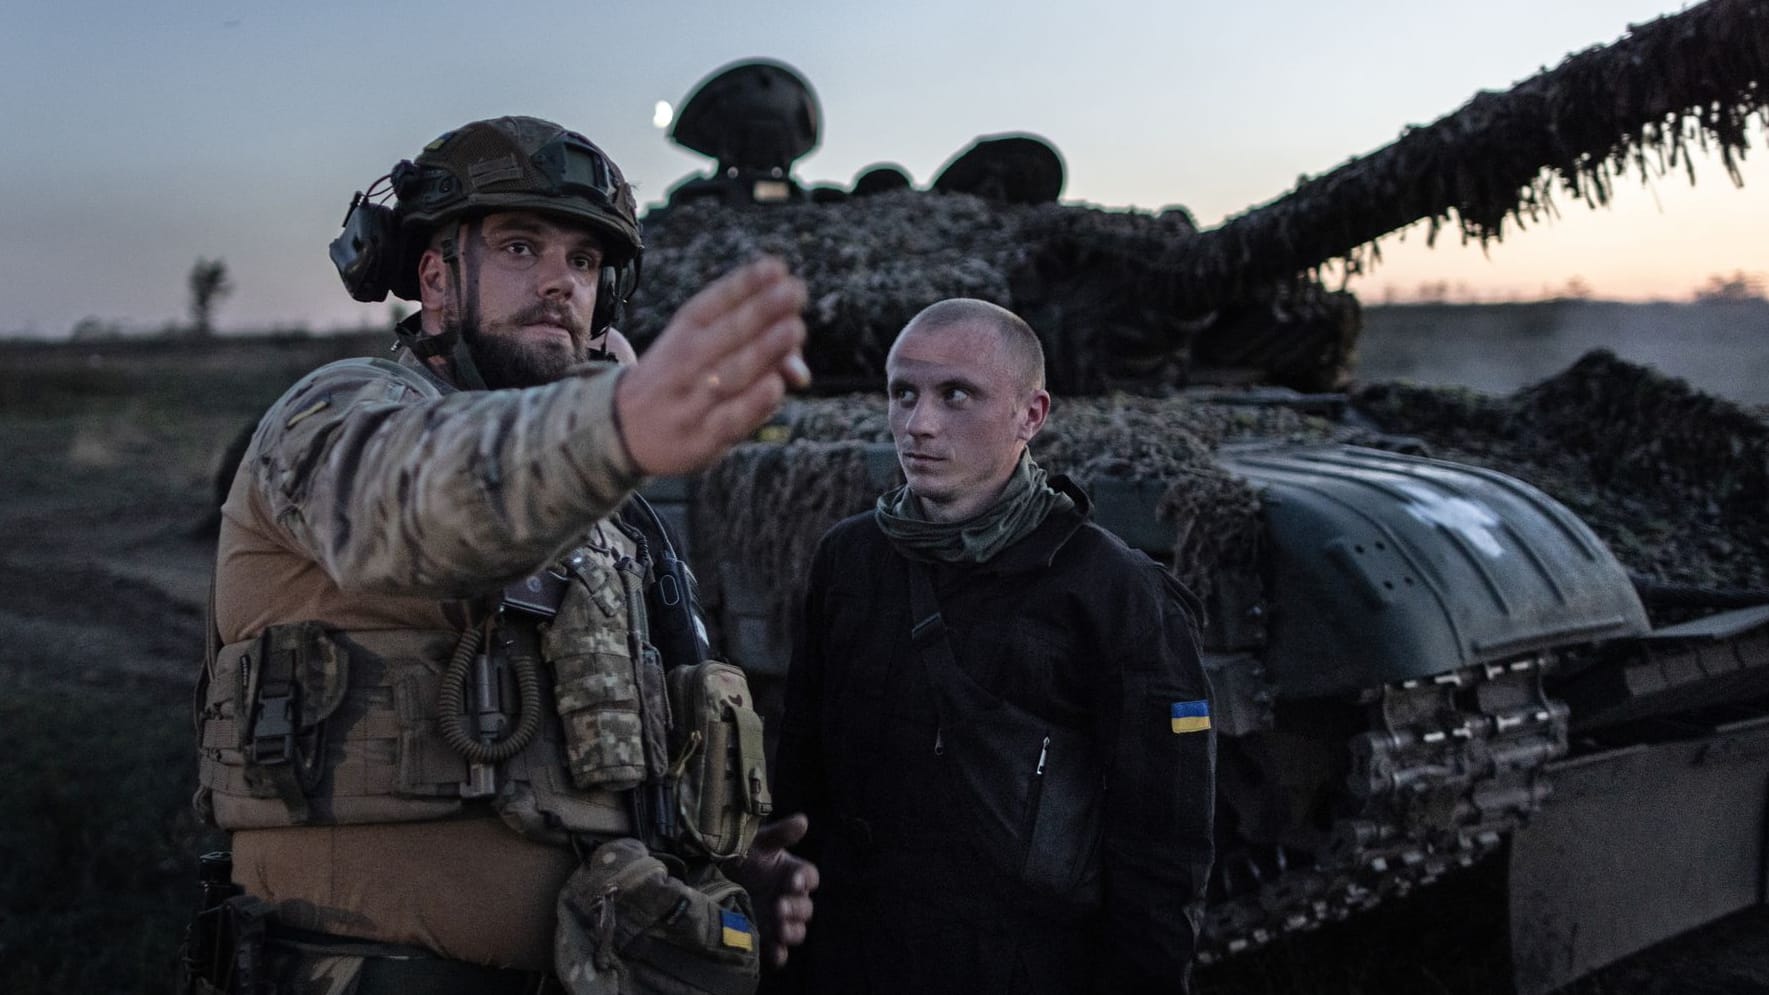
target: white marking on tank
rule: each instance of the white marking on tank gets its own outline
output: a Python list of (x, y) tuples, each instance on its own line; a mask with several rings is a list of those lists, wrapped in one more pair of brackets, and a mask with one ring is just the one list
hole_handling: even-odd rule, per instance
[(1460, 535), (1483, 554), (1495, 559), (1503, 556), (1503, 548), (1493, 531), (1502, 522), (1491, 509), (1482, 503), (1459, 496), (1447, 496), (1415, 482), (1401, 482), (1397, 486), (1412, 499), (1402, 507), (1411, 515), (1427, 525), (1440, 526)]

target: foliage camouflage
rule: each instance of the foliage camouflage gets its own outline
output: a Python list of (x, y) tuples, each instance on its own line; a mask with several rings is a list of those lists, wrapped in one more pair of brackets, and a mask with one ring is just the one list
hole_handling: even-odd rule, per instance
[(818, 375), (818, 390), (872, 390), (882, 379), (884, 355), (901, 326), (925, 305), (945, 297), (974, 297), (997, 303), (1027, 317), (1045, 343), (1053, 386), (1061, 390), (1091, 392), (1162, 366), (1184, 326), (1176, 317), (1141, 307), (1134, 286), (1122, 284), (1113, 271), (1088, 264), (1084, 248), (1106, 238), (1135, 241), (1149, 250), (1196, 233), (1189, 215), (1177, 210), (1155, 215), (1055, 205), (1001, 205), (973, 196), (903, 190), (837, 203), (738, 207), (695, 202), (646, 218), (646, 275), (628, 310), (626, 330), (642, 348), (691, 294), (738, 260), (764, 251), (782, 257), (809, 286), (807, 360)]
[(1769, 87), (1760, 86), (1769, 57), (1769, 8), (1757, 0), (1710, 0), (1687, 11), (1639, 25), (1614, 44), (1581, 52), (1503, 93), (1485, 92), (1431, 125), (1409, 128), (1391, 145), (1341, 166), (1203, 233), (1183, 207), (1152, 214), (1058, 205), (1015, 206), (972, 197), (905, 190), (838, 203), (738, 207), (699, 203), (654, 212), (646, 218), (647, 276), (631, 305), (628, 331), (642, 347), (691, 293), (736, 260), (767, 251), (786, 259), (810, 286), (808, 359), (825, 392), (875, 388), (889, 343), (906, 320), (927, 303), (950, 296), (977, 296), (1021, 313), (1045, 342), (1052, 387), (1065, 395), (1198, 382), (1197, 370), (1239, 370), (1306, 391), (1334, 388), (1348, 368), (1359, 322), (1355, 300), (1324, 289), (1313, 271), (1335, 259), (1357, 273), (1377, 259), (1376, 238), (1425, 219), (1432, 240), (1446, 224), (1482, 244), (1554, 213), (1556, 189), (1594, 206), (1607, 203), (1614, 183), (1633, 171), (1644, 181), (1682, 167), (1694, 179), (1692, 147), (1717, 153), (1735, 183), (1752, 121), (1769, 121)]
[[(1101, 479), (1153, 481), (1161, 488), (1157, 516), (1175, 528), (1174, 572), (1206, 601), (1218, 583), (1257, 584), (1262, 572), (1258, 499), (1247, 485), (1219, 468), (1213, 455), (1225, 445), (1263, 440), (1332, 441), (1413, 452), (1498, 470), (1530, 482), (1568, 506), (1595, 530), (1634, 575), (1652, 584), (1713, 590), (1769, 591), (1769, 523), (1760, 512), (1769, 501), (1769, 420), (1606, 352), (1594, 352), (1555, 377), (1505, 397), (1401, 383), (1364, 384), (1348, 395), (1342, 417), (1330, 420), (1283, 407), (1226, 403), (1203, 394), (1157, 398), (1122, 395), (1059, 399), (1032, 452), (1050, 472), (1070, 474), (1085, 487)], [(789, 443), (742, 446), (702, 478), (695, 528), (708, 547), (695, 553), (701, 563), (746, 563), (776, 625), (789, 622), (793, 595), (820, 534), (842, 517), (870, 509), (878, 493), (865, 472), (865, 444), (890, 441), (882, 396), (854, 395), (795, 402), (786, 413)], [(722, 596), (718, 577), (705, 578), (709, 603)]]
[(1386, 431), (1421, 437), (1436, 457), (1498, 469), (1533, 483), (1569, 507), (1607, 543), (1630, 572), (1651, 583), (1716, 590), (1769, 591), (1769, 527), (1762, 510), (1769, 505), (1769, 423), (1762, 414), (1694, 390), (1690, 385), (1600, 351), (1589, 354), (1563, 373), (1505, 398), (1395, 384), (1372, 384), (1355, 392), (1354, 405)]
[(1681, 166), (1694, 183), (1692, 147), (1718, 154), (1733, 182), (1742, 183), (1736, 163), (1746, 155), (1751, 121), (1769, 123), (1769, 91), (1762, 78), (1769, 61), (1769, 7), (1757, 0), (1709, 0), (1688, 10), (1639, 25), (1612, 45), (1588, 49), (1504, 92), (1481, 92), (1456, 111), (1427, 126), (1407, 128), (1395, 143), (1309, 180), (1274, 202), (1231, 219), (1188, 244), (1174, 244), (1154, 259), (1123, 253), (1122, 263), (1173, 272), (1172, 299), (1195, 309), (1238, 298), (1252, 286), (1339, 258), (1356, 272), (1378, 257), (1373, 240), (1420, 219), (1428, 220), (1430, 240), (1448, 223), (1481, 245), (1503, 238), (1508, 218), (1520, 228), (1554, 214), (1555, 187), (1594, 207), (1608, 203), (1614, 183), (1633, 170), (1644, 182)]

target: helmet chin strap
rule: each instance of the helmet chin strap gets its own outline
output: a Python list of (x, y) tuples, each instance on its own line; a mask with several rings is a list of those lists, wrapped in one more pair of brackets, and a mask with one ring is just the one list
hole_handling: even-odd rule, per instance
[(612, 326), (605, 326), (595, 344), (590, 346), (587, 350), (586, 359), (592, 362), (615, 362), (614, 354), (609, 346), (610, 340), (609, 330)]
[(460, 241), (465, 243), (464, 259), (454, 238), (445, 239), (442, 246), (443, 258), (450, 268), (458, 320), (456, 329), (446, 332), (452, 339), (451, 357), (457, 385), (466, 390), (486, 390), (487, 386), (472, 357), (466, 334), (467, 327), (476, 327), (480, 319), (479, 296), (480, 258), (479, 251), (480, 219), (474, 218), (464, 221), (457, 231)]
[[(479, 221), (475, 219), (462, 223), (455, 236), (444, 237), (440, 243), (441, 256), (449, 268), (457, 320), (432, 335), (423, 334), (419, 320), (421, 313), (413, 315), (395, 327), (399, 341), (421, 361), (446, 354), (451, 364), (451, 373), (456, 386), (464, 390), (484, 390), (488, 388), (473, 359), (463, 332), (469, 323), (478, 322), (478, 288), (479, 260), (477, 251), (470, 250), (478, 243)], [(464, 264), (458, 242), (465, 241), (470, 248)]]

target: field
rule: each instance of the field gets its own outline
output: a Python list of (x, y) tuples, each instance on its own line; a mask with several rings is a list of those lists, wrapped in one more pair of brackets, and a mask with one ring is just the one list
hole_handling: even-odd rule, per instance
[(1363, 380), (1411, 379), (1426, 383), (1458, 384), (1488, 393), (1506, 394), (1560, 372), (1590, 350), (1605, 348), (1627, 361), (1655, 367), (1667, 375), (1681, 378), (1705, 392), (1745, 405), (1769, 405), (1769, 300), (1750, 298), (1730, 302), (1629, 304), (1574, 299), (1479, 306), (1432, 304), (1366, 307), (1357, 374)]
[(188, 803), (194, 784), (190, 689), (201, 653), (204, 604), (212, 561), (211, 476), (225, 443), (301, 371), (341, 350), (359, 350), (363, 343), (319, 340), (284, 344), (111, 343), (102, 347), (0, 346), (0, 642), (0, 890), (0, 992), (167, 992), (178, 934), (194, 900), (194, 855), (225, 845), (224, 837), (197, 824)]
[[(196, 823), (187, 804), (194, 782), (189, 690), (202, 647), (203, 610), (212, 556), (213, 475), (227, 442), (295, 377), (325, 360), (379, 349), (388, 335), (337, 338), (45, 344), (0, 343), (0, 696), (0, 985), (0, 992), (168, 992), (174, 947), (194, 895), (194, 857), (225, 842)], [(1502, 885), (1484, 865), (1386, 909), (1201, 973), (1200, 990), (1212, 993), (1481, 993), (1507, 990)], [(1585, 992), (1769, 991), (1769, 918), (1752, 912), (1646, 954), (1578, 987)], [(1454, 378), (1396, 353), (1417, 335), (1387, 324), (1402, 308), (1375, 314), (1365, 356), (1372, 369), (1422, 380)], [(1747, 336), (1729, 346), (1754, 363), (1766, 354)], [(1435, 320), (1496, 321), (1490, 308), (1484, 316), (1439, 314)], [(1741, 322), (1767, 336), (1760, 306)]]

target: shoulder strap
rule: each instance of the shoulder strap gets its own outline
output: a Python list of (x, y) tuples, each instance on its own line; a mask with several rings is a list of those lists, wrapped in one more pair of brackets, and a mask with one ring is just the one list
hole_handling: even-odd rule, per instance
[(212, 571), (205, 608), (204, 623), (205, 637), (205, 650), (203, 664), (195, 682), (191, 714), (194, 732), (200, 748), (202, 737), (203, 710), (207, 700), (208, 689), (222, 644), (219, 634), (216, 618), (216, 578)]
[[(960, 718), (967, 712), (966, 701), (972, 697), (969, 680), (961, 672), (952, 647), (949, 633), (933, 587), (931, 567), (925, 562), (908, 560), (910, 591), (911, 623), (910, 642), (925, 670), (939, 727), (934, 748), (936, 753), (943, 753), (945, 729), (950, 722)], [(955, 706), (959, 713), (952, 714)]]
[(652, 576), (647, 591), (649, 638), (662, 655), (666, 669), (697, 664), (712, 658), (699, 599), (697, 582), (688, 566), (678, 555), (669, 525), (641, 495), (633, 493), (623, 507), (619, 519), (642, 534)]
[(911, 609), (911, 644), (926, 669), (937, 716), (943, 727), (951, 722), (962, 721), (980, 712), (991, 712), (1005, 705), (1016, 712), (1024, 712), (985, 688), (960, 668), (951, 643), (950, 633), (934, 592), (931, 567), (925, 562), (909, 561)]
[(939, 671), (957, 667), (945, 623), (932, 584), (931, 571), (927, 564), (917, 561), (909, 561), (911, 628), (911, 644), (930, 669), (930, 676), (935, 676)]

